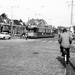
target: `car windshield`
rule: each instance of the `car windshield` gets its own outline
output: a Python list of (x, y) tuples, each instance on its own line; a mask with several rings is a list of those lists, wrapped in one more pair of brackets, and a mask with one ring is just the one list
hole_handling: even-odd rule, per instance
[(5, 32), (1, 32), (0, 34), (7, 34), (5, 35), (9, 34)]

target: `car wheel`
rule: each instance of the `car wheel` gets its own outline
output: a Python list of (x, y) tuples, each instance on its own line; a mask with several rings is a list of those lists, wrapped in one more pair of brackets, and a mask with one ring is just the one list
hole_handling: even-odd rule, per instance
[(3, 37), (3, 40), (5, 40), (5, 37)]
[(11, 37), (7, 38), (10, 39), (11, 39)]

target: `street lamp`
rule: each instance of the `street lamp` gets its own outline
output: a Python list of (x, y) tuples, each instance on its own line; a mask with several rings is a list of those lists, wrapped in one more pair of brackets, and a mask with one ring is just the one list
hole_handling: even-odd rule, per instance
[[(73, 6), (73, 0), (71, 1), (72, 3), (68, 5), (71, 5), (71, 23), (69, 24), (73, 25), (73, 8), (74, 4)], [(67, 1), (67, 3), (68, 3), (68, 2)]]
[(73, 0), (72, 0), (71, 11), (71, 25), (73, 25)]
[(11, 6), (11, 23), (12, 21), (11, 26), (11, 36), (13, 36), (13, 23), (14, 25), (13, 18), (13, 8), (16, 7), (20, 7), (17, 5), (15, 6)]

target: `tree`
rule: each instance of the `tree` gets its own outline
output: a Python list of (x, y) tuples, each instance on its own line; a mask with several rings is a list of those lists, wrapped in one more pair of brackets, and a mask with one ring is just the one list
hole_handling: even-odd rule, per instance
[(7, 15), (4, 13), (2, 14), (1, 15), (3, 19), (7, 19)]
[(47, 22), (43, 19), (30, 19), (27, 23), (26, 25), (41, 25), (42, 26), (47, 25)]
[(21, 18), (19, 21), (21, 25), (26, 26), (25, 24), (26, 23), (22, 21), (22, 20)]
[(2, 19), (5, 23), (9, 24), (11, 20), (9, 19), (5, 13), (3, 13), (0, 15)]

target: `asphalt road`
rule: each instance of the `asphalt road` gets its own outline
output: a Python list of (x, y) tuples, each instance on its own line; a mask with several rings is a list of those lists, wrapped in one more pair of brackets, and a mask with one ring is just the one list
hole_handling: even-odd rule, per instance
[(66, 68), (64, 66), (63, 57), (62, 59), (61, 54), (59, 49), (59, 45), (56, 38), (46, 38), (42, 39), (28, 39), (27, 41), (24, 39), (18, 39), (4, 40), (0, 40), (0, 75), (65, 75), (66, 73)]

